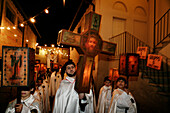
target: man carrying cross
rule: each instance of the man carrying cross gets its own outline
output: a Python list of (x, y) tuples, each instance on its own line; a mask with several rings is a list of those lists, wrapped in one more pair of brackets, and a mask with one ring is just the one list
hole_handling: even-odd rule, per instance
[(55, 100), (53, 109), (53, 113), (79, 113), (80, 108), (79, 105), (79, 99), (81, 99), (85, 96), (82, 94), (79, 95), (75, 90), (74, 90), (76, 74), (76, 70), (75, 63), (71, 60), (67, 61), (64, 65), (64, 68), (67, 75), (66, 79), (61, 81), (59, 89), (58, 89), (56, 94), (55, 96)]

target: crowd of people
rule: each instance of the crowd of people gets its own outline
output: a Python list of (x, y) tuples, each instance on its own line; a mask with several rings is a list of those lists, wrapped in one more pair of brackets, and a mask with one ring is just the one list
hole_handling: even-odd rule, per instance
[[(134, 98), (127, 88), (127, 82), (125, 78), (121, 77), (118, 78), (116, 82), (116, 88), (112, 90), (111, 81), (109, 77), (108, 76), (104, 78), (104, 85), (100, 90), (99, 95), (98, 102), (96, 105), (96, 100), (94, 86), (92, 80), (91, 83), (90, 92), (88, 93), (77, 93), (75, 89), (74, 90), (76, 75), (76, 67), (75, 63), (71, 60), (68, 60), (63, 66), (59, 66), (59, 69), (53, 69), (52, 72), (46, 73), (40, 73), (37, 78), (36, 82), (31, 82), (30, 86), (21, 87), (21, 101), (17, 103), (18, 99), (16, 99), (10, 102), (6, 110), (6, 113), (137, 113), (136, 103)], [(62, 75), (64, 74), (65, 76)]]

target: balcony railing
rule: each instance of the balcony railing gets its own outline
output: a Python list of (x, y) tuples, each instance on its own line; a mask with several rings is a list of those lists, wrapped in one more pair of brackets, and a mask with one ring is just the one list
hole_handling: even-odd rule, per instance
[[(146, 66), (147, 62), (147, 58), (144, 60), (140, 59), (140, 69), (139, 69), (142, 73), (142, 78), (146, 77), (150, 79), (150, 82), (157, 86), (160, 92), (170, 92), (170, 75), (169, 77), (170, 71), (170, 58), (167, 57), (159, 52), (156, 52), (156, 54), (161, 55), (163, 58), (161, 68), (161, 70), (157, 70), (150, 68)], [(117, 43), (117, 47), (116, 54), (115, 54), (118, 58), (121, 54), (128, 53), (136, 53), (137, 49), (137, 47), (148, 47), (147, 54), (149, 54), (153, 53), (153, 48), (152, 48), (148, 45), (131, 34), (127, 32), (124, 32), (120, 34), (113, 37), (109, 39), (112, 42)]]
[[(155, 38), (154, 36), (155, 43), (154, 41), (154, 49), (156, 47), (164, 41), (167, 40), (165, 41), (170, 41), (169, 37), (170, 39), (170, 16), (169, 12), (170, 14), (170, 9), (168, 9), (168, 10), (154, 25), (155, 29), (154, 27), (155, 31), (154, 30), (155, 35), (154, 33)], [(165, 39), (169, 38), (168, 39), (168, 40)]]

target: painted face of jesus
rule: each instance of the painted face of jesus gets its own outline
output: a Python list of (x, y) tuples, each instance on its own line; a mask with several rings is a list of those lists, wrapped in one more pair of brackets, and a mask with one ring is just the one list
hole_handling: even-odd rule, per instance
[(90, 37), (87, 41), (86, 50), (87, 48), (88, 52), (93, 52), (94, 51), (97, 44), (97, 41), (95, 37)]

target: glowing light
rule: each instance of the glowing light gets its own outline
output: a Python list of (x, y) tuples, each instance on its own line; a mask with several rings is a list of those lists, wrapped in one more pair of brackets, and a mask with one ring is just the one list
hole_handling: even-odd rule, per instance
[(58, 32), (61, 33), (63, 31), (61, 30)]
[(37, 42), (35, 46), (38, 46), (39, 42), (38, 44)]
[(24, 27), (24, 24), (22, 23), (19, 25), (22, 27)]
[(16, 29), (15, 25), (14, 27), (13, 25), (13, 29)]
[(0, 27), (0, 29), (5, 29), (5, 27)]
[(45, 44), (45, 47), (47, 47), (47, 44)]
[(52, 44), (51, 47), (54, 47), (54, 44)]
[(60, 49), (59, 52), (60, 53), (61, 53)]
[(7, 30), (10, 30), (10, 27), (7, 27)]
[(30, 21), (33, 23), (35, 23), (35, 19), (34, 18), (30, 18)]
[(16, 33), (15, 35), (14, 33), (14, 37), (17, 37)]
[(63, 0), (63, 6), (65, 6), (65, 0)]
[(29, 42), (29, 40), (26, 40), (26, 42)]
[(44, 10), (47, 15), (49, 12), (49, 11), (50, 10), (46, 9)]
[(63, 45), (60, 46), (63, 47)]

